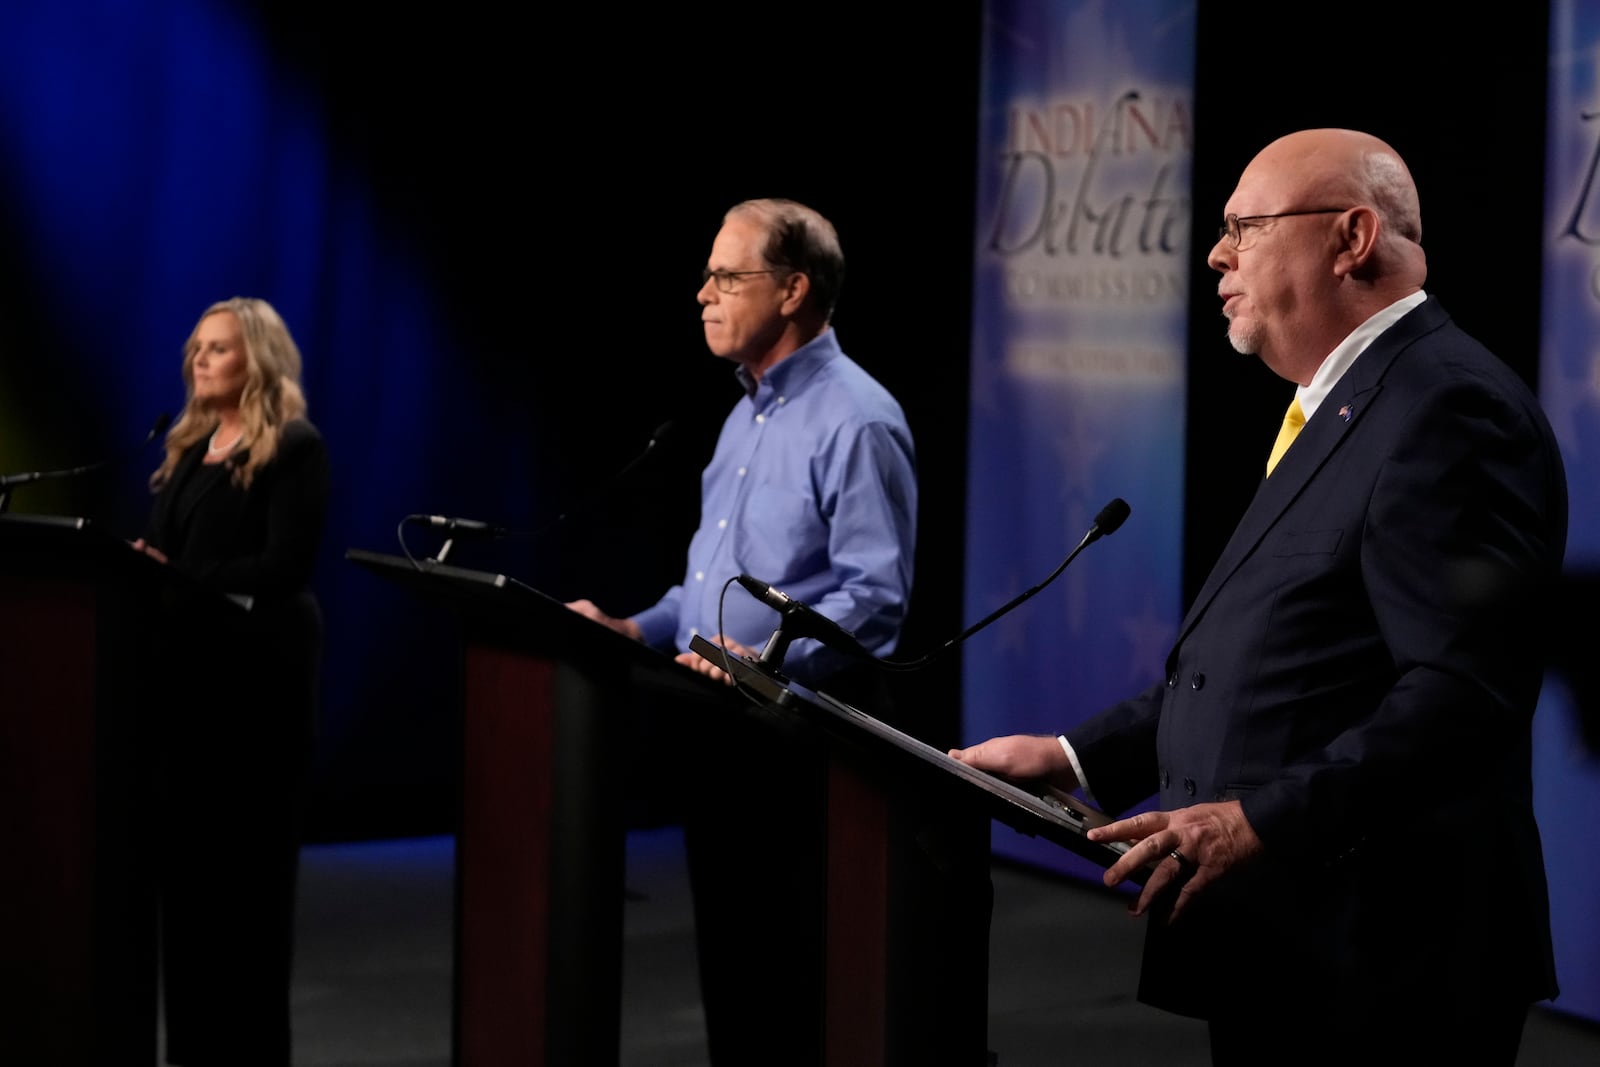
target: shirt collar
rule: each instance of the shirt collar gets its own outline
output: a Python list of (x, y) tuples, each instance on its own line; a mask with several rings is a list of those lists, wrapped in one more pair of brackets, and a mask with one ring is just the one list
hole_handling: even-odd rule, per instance
[(1325, 358), (1310, 383), (1297, 389), (1296, 396), (1306, 419), (1310, 419), (1319, 405), (1357, 358), (1376, 338), (1427, 299), (1427, 294), (1421, 290), (1395, 302), (1376, 313), (1360, 325)]
[(758, 382), (744, 365), (735, 366), (735, 374), (748, 397), (761, 405), (774, 394), (783, 395), (795, 392), (803, 382), (827, 363), (842, 355), (834, 330), (830, 327), (771, 367)]

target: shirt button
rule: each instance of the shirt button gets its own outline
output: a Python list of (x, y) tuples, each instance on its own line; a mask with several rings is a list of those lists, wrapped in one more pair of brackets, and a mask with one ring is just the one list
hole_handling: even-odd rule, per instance
[(781, 405), (786, 403), (786, 397), (782, 396), (777, 397), (777, 403)]
[(695, 575), (695, 581), (704, 581), (704, 571), (697, 571)]
[(756, 414), (755, 421), (759, 424), (764, 423), (765, 419), (765, 414)]
[(1202, 689), (1205, 683), (1205, 676), (1203, 672), (1196, 671), (1191, 678), (1191, 685), (1194, 690), (1198, 690)]
[(739, 467), (737, 471), (737, 476), (742, 477), (746, 475), (747, 468), (743, 467)]
[(719, 529), (725, 529), (727, 525), (727, 519), (720, 519), (717, 524)]

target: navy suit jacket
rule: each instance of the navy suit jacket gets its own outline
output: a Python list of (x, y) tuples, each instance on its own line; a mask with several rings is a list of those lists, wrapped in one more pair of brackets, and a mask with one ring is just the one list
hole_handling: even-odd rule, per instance
[(1141, 979), (1140, 998), (1169, 1010), (1209, 1018), (1319, 1002), (1351, 1019), (1372, 1005), (1425, 997), (1539, 1000), (1555, 994), (1546, 882), (1530, 794), (1531, 719), (1543, 677), (1547, 611), (1566, 549), (1566, 480), (1555, 439), (1533, 394), (1505, 364), (1458, 328), (1432, 297), (1374, 340), (1337, 383), (1253, 500), (1182, 622), (1163, 681), (1067, 733), (1097, 802), (1123, 812), (1157, 792), (1162, 809), (1236, 798), (1265, 847), (1262, 857), (1203, 889), (1175, 924), (1152, 913)]

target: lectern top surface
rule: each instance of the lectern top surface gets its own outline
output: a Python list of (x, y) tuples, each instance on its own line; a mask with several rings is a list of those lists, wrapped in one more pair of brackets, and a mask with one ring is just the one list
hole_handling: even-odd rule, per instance
[[(871, 739), (880, 748), (887, 747), (981, 791), (993, 808), (995, 818), (1024, 833), (1045, 837), (1106, 868), (1114, 863), (1130, 848), (1127, 842), (1094, 842), (1086, 836), (1087, 829), (1113, 821), (1111, 817), (1069, 794), (1002, 779), (950, 757), (947, 752), (932, 746), (848, 704), (775, 673), (747, 657), (734, 655), (697, 636), (690, 646), (702, 656), (730, 671), (739, 684), (771, 704), (791, 709), (816, 720), (836, 734), (857, 739)], [(1143, 882), (1142, 873), (1132, 880)]]

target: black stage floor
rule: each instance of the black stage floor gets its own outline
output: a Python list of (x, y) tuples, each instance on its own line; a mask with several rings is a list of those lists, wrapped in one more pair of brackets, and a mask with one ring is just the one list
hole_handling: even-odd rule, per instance
[[(453, 839), (446, 836), (401, 840), (307, 846), (303, 853), (297, 965), (293, 1001), (295, 1067), (449, 1067)], [(1164, 1067), (1208, 1067), (1205, 1025), (1143, 1006), (1133, 999), (1143, 927), (1125, 914), (1124, 897), (1085, 883), (997, 860), (994, 869), (995, 905), (991, 938), (989, 1041), (1001, 1067), (1051, 1067), (1062, 1064), (1160, 1064)], [(707, 1062), (694, 967), (692, 919), (679, 831), (667, 828), (632, 832), (628, 838), (621, 1052), (621, 1067), (697, 1067)], [(1530, 1018), (1519, 1063), (1532, 1067), (1600, 1064), (1600, 1025), (1540, 1005)]]

